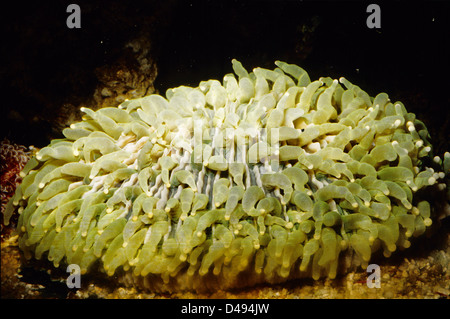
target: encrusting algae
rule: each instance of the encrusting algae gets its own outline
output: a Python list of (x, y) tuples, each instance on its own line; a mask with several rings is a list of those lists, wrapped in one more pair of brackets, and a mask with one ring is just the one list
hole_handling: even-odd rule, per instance
[(65, 138), (54, 140), (29, 161), (21, 173), (23, 180), (7, 207), (5, 214), (6, 224), (17, 207), (20, 215), (18, 223), (19, 245), (26, 257), (47, 258), (57, 267), (63, 264), (78, 264), (83, 274), (99, 266), (109, 275), (124, 274), (125, 281), (164, 291), (192, 289), (199, 290), (232, 288), (264, 282), (277, 282), (296, 277), (333, 278), (342, 270), (344, 257), (351, 255), (352, 262), (366, 267), (376, 251), (382, 251), (386, 258), (399, 248), (409, 248), (411, 238), (422, 235), (431, 224), (435, 215), (434, 207), (421, 196), (426, 189), (436, 184), (441, 191), (448, 187), (439, 181), (445, 178), (450, 166), (450, 155), (433, 157), (427, 129), (401, 102), (392, 103), (384, 92), (373, 98), (344, 78), (337, 80), (325, 77), (312, 82), (306, 72), (298, 66), (277, 61), (275, 70), (256, 68), (249, 74), (238, 61), (233, 60), (234, 74), (226, 74), (222, 83), (216, 80), (203, 81), (195, 88), (183, 86), (167, 90), (165, 98), (156, 94), (124, 102), (117, 108), (83, 109), (84, 119), (63, 130)]

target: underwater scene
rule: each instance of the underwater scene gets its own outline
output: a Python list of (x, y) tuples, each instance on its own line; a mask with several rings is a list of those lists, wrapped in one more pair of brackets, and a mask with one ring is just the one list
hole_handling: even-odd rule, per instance
[[(153, 1), (141, 2), (89, 1), (14, 4), (6, 21), (1, 82), (5, 92), (1, 115), (1, 299), (254, 299), (450, 299), (450, 100), (448, 95), (450, 2), (278, 1)], [(231, 314), (276, 315), (269, 303), (207, 305), (184, 303), (174, 308), (175, 313), (213, 315)]]

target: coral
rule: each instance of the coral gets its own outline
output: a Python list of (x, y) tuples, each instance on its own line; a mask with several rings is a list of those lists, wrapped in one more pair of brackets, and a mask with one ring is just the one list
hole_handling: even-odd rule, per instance
[(153, 83), (157, 73), (155, 62), (151, 59), (149, 37), (150, 36), (146, 35), (134, 39), (125, 45), (124, 52), (118, 60), (113, 63), (104, 65), (96, 69), (95, 73), (99, 82), (95, 90), (92, 104), (99, 108), (106, 106), (116, 106), (126, 99), (141, 97), (154, 91)]
[[(24, 146), (11, 143), (8, 139), (4, 138), (1, 142), (0, 147), (0, 152), (1, 168), (0, 173), (1, 195), (1, 212), (5, 211), (9, 199), (13, 196), (17, 186), (19, 185), (22, 180), (20, 173), (23, 168), (31, 156), (32, 151), (28, 149)], [(2, 232), (3, 230), (3, 222), (2, 224)]]
[(99, 266), (109, 275), (124, 273), (126, 282), (137, 282), (154, 289), (213, 289), (243, 286), (261, 282), (276, 282), (296, 277), (309, 276), (315, 279), (325, 276), (333, 278), (347, 266), (341, 264), (347, 256), (352, 256), (352, 262), (365, 267), (378, 250), (388, 257), (399, 248), (409, 248), (412, 238), (422, 235), (432, 223), (435, 215), (434, 207), (426, 199), (426, 191), (433, 185), (447, 186), (440, 182), (446, 175), (438, 169), (444, 165), (448, 169), (448, 157), (433, 157), (427, 129), (401, 102), (392, 103), (385, 92), (373, 98), (343, 77), (338, 80), (324, 77), (312, 82), (304, 69), (277, 60), (275, 70), (256, 68), (250, 73), (237, 61), (233, 60), (234, 74), (226, 74), (222, 83), (216, 80), (203, 81), (195, 88), (183, 86), (167, 90), (165, 98), (156, 94), (124, 102), (117, 108), (83, 109), (84, 119), (63, 130), (64, 139), (54, 140), (29, 161), (22, 173), (24, 178), (5, 214), (5, 221), (19, 207), (19, 245), (26, 257), (47, 258), (57, 267), (63, 263), (80, 265), (83, 274)]

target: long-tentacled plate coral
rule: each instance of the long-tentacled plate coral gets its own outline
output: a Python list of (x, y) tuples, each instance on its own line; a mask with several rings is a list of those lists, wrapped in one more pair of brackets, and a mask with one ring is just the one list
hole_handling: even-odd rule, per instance
[(18, 225), (19, 245), (27, 257), (47, 258), (57, 267), (63, 264), (78, 264), (83, 273), (100, 268), (111, 276), (118, 273), (126, 274), (127, 280), (160, 290), (187, 289), (223, 289), (305, 276), (317, 279), (324, 276), (334, 278), (343, 266), (342, 261), (349, 255), (363, 267), (367, 266), (375, 252), (380, 251), (387, 257), (398, 248), (409, 248), (411, 238), (422, 235), (433, 222), (434, 207), (419, 195), (432, 186), (445, 177), (444, 172), (432, 169), (432, 165), (449, 168), (450, 157), (433, 157), (427, 129), (401, 102), (392, 103), (384, 92), (374, 98), (345, 79), (322, 78), (312, 82), (306, 72), (298, 66), (277, 61), (275, 70), (256, 68), (249, 74), (238, 61), (233, 60), (234, 74), (226, 74), (222, 83), (216, 80), (203, 81), (195, 88), (183, 86), (168, 90), (165, 97), (156, 94), (122, 103), (118, 108), (83, 109), (84, 119), (63, 130), (65, 138), (54, 140), (29, 161), (22, 172), (23, 181), (6, 209), (6, 222), (17, 207), (20, 214)]

